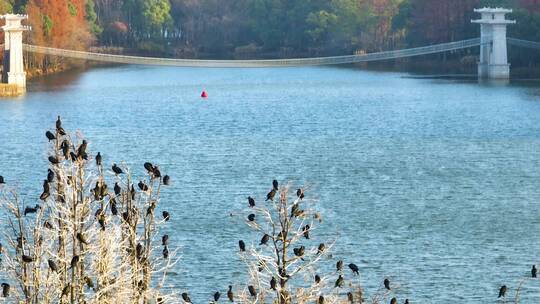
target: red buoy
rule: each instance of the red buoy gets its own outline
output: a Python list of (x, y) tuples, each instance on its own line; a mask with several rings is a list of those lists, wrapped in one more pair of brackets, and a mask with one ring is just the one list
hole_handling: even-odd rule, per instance
[(206, 91), (202, 91), (201, 96), (201, 98), (208, 98), (208, 95)]

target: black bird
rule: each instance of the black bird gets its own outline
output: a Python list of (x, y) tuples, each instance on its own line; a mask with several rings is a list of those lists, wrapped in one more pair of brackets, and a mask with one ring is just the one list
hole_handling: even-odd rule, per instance
[(310, 239), (309, 235), (310, 225), (305, 225), (303, 228), (303, 235), (306, 239)]
[(278, 189), (278, 181), (274, 179), (272, 183), (273, 187), (273, 189), (277, 191)]
[(239, 244), (239, 247), (241, 252), (245, 252), (246, 250), (245, 244), (243, 240), (240, 240), (238, 244)]
[(136, 249), (136, 255), (139, 260), (142, 259), (144, 251), (144, 247), (141, 243), (137, 244)]
[(168, 245), (167, 247), (165, 244), (162, 254), (163, 254), (163, 258), (166, 259), (168, 259), (169, 255)]
[(344, 282), (344, 277), (343, 279), (342, 275), (339, 275), (339, 276), (335, 283), (335, 287), (340, 288), (343, 286)]
[(60, 146), (60, 147), (62, 151), (64, 158), (66, 158), (67, 160), (69, 153), (69, 142), (67, 140), (63, 140)]
[(1, 242), (0, 244), (0, 253), (1, 255), (3, 251), (3, 247)]
[(353, 263), (350, 263), (348, 266), (354, 274), (359, 275), (359, 269), (357, 265)]
[(234, 295), (232, 290), (232, 286), (230, 285), (229, 285), (227, 293), (227, 296), (230, 302), (234, 302)]
[(71, 268), (75, 268), (77, 265), (80, 259), (81, 258), (77, 255), (74, 255), (70, 263)]
[(138, 186), (140, 190), (144, 191), (148, 191), (148, 189), (149, 189), (147, 185), (141, 181), (139, 181)]
[(5, 298), (9, 297), (10, 287), (10, 285), (6, 283), (3, 283), (1, 284), (2, 288), (2, 296)]
[(291, 209), (291, 213), (290, 217), (297, 217), (303, 214), (303, 210), (301, 210), (299, 205), (300, 204), (296, 203), (292, 205)]
[(322, 254), (325, 251), (326, 247), (324, 243), (320, 243), (318, 247), (318, 254)]
[(82, 158), (85, 159), (87, 159), (86, 152), (87, 145), (87, 141), (83, 139), (81, 144), (77, 149), (77, 155)]
[(266, 245), (268, 242), (270, 238), (271, 237), (267, 234), (264, 234), (260, 242), (260, 245)]
[(52, 229), (54, 228), (52, 224), (47, 220), (44, 222), (44, 227), (48, 229)]
[(253, 208), (254, 206), (255, 208), (255, 200), (250, 196), (249, 195), (248, 200), (249, 207)]
[(100, 226), (102, 231), (105, 231), (106, 227), (105, 226), (105, 215), (102, 213), (101, 213), (98, 218), (98, 223)]
[(131, 199), (134, 200), (135, 200), (135, 194), (136, 194), (133, 184), (132, 184), (130, 189)]
[(505, 297), (506, 291), (507, 291), (507, 287), (508, 286), (505, 285), (501, 286), (501, 289), (500, 287), (498, 298)]
[(337, 271), (342, 271), (344, 263), (343, 264), (343, 260), (339, 260), (336, 264), (336, 267)]
[(271, 281), (270, 279), (270, 287), (272, 290), (276, 290), (277, 281), (276, 281), (275, 277), (272, 277)]
[(101, 166), (102, 164), (102, 157), (99, 151), (95, 157), (96, 164), (97, 166)]
[(531, 270), (531, 274), (532, 278), (537, 278), (537, 270), (536, 265), (533, 265)]
[(296, 194), (298, 198), (303, 199), (304, 197), (304, 193), (303, 189), (299, 188), (299, 190), (298, 188)]
[(181, 294), (183, 300), (187, 303), (192, 303), (190, 298), (186, 292), (185, 292)]
[(165, 211), (164, 212), (163, 210), (162, 215), (165, 221), (169, 221), (170, 220), (170, 216), (169, 212)]
[(255, 289), (252, 285), (249, 285), (248, 288), (248, 290), (250, 294), (252, 297), (256, 297), (257, 295), (257, 293)]
[(353, 292), (348, 292), (347, 295), (349, 303), (354, 303), (354, 297), (352, 293)]
[(24, 211), (24, 216), (26, 216), (28, 214), (36, 213), (40, 208), (40, 206), (39, 205), (35, 205), (35, 207), (26, 207)]
[(390, 304), (397, 304), (397, 298), (393, 297), (390, 302)]
[(266, 201), (270, 200), (274, 201), (273, 200), (277, 191), (273, 188), (267, 195), (266, 197)]
[(47, 181), (50, 182), (52, 182), (54, 180), (54, 176), (55, 176), (53, 171), (50, 169), (48, 169), (47, 177)]
[(80, 242), (84, 244), (87, 245), (89, 244), (86, 238), (83, 234), (79, 232), (79, 233), (76, 234), (77, 241), (78, 239), (79, 241)]
[(0, 184), (5, 184), (5, 182), (4, 177), (0, 175)]
[(384, 282), (384, 286), (387, 290), (391, 290), (390, 283), (389, 279), (387, 278), (385, 278)]
[(153, 172), (154, 168), (152, 164), (148, 162), (145, 162), (143, 166), (144, 166), (144, 168), (149, 172), (147, 173), (153, 174)]
[(255, 221), (255, 214), (249, 214), (248, 217), (248, 221), (252, 222)]
[(298, 248), (293, 248), (293, 251), (296, 256), (301, 257), (304, 255), (305, 250), (305, 246), (302, 246)]
[(168, 242), (169, 236), (170, 235), (166, 234), (162, 236), (162, 245), (164, 246), (168, 245)]
[(111, 209), (111, 213), (116, 216), (118, 214), (118, 210), (116, 206), (116, 201), (115, 199), (111, 199), (109, 203), (110, 203)]
[(214, 298), (214, 302), (217, 302), (219, 299), (221, 295), (220, 292), (215, 292), (213, 298)]
[(53, 156), (49, 156), (48, 159), (50, 163), (54, 165), (59, 163), (59, 160), (55, 157)]
[(154, 166), (153, 173), (154, 177), (159, 178), (161, 177), (161, 173), (158, 167), (159, 166)]
[(66, 296), (69, 292), (71, 288), (71, 286), (72, 285), (68, 284), (63, 288), (62, 292), (62, 296)]
[(45, 200), (49, 197), (50, 193), (50, 189), (49, 185), (48, 180), (44, 180), (43, 185), (43, 191), (40, 197), (41, 200)]
[(112, 171), (117, 175), (122, 174), (123, 172), (123, 170), (114, 163), (112, 167)]
[(93, 282), (91, 278), (87, 276), (85, 276), (84, 279), (85, 282), (87, 287), (90, 289), (93, 289), (95, 287)]
[(46, 135), (46, 136), (49, 141), (49, 142), (56, 139), (56, 137), (52, 132), (48, 131), (47, 131), (45, 135)]
[(321, 282), (321, 278), (317, 273), (315, 276), (315, 283), (318, 284)]
[(77, 161), (78, 157), (76, 153), (72, 151), (70, 151), (69, 154), (72, 161)]
[(321, 295), (320, 295), (317, 301), (317, 304), (324, 304), (325, 300), (323, 296)]
[(116, 196), (120, 195), (121, 191), (121, 187), (119, 185), (117, 181), (114, 186), (114, 189), (115, 195), (118, 195)]
[(409, 300), (407, 298), (404, 303), (405, 304), (409, 304)]
[(33, 257), (26, 255), (22, 255), (22, 258), (23, 262), (28, 263), (30, 263), (34, 261)]
[(165, 175), (163, 178), (163, 184), (166, 185), (170, 185), (170, 177), (169, 175)]
[(62, 123), (59, 115), (56, 122), (56, 129), (59, 133), (59, 134), (63, 136), (64, 135), (66, 135), (65, 131), (62, 126)]

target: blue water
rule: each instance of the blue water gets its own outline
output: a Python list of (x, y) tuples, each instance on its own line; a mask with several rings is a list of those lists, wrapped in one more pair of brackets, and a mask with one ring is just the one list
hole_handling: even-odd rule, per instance
[[(499, 85), (443, 80), (415, 79), (399, 73), (371, 72), (340, 68), (221, 69), (154, 68), (126, 66), (96, 69), (81, 73), (64, 74), (31, 83), (24, 98), (0, 101), (0, 174), (29, 197), (37, 197), (47, 167), (45, 130), (53, 127), (57, 115), (62, 115), (66, 129), (79, 129), (90, 142), (90, 150), (102, 152), (106, 163), (125, 161), (142, 173), (142, 162), (149, 161), (160, 163), (163, 172), (171, 175), (174, 183), (163, 195), (162, 203), (171, 211), (172, 218), (167, 227), (174, 243), (181, 246), (182, 260), (171, 277), (172, 283), (182, 291), (188, 290), (197, 302), (207, 301), (219, 287), (223, 295), (230, 283), (241, 284), (242, 264), (236, 255), (238, 238), (258, 242), (260, 235), (251, 234), (239, 218), (228, 216), (244, 207), (248, 194), (263, 199), (272, 179), (313, 185), (307, 195), (317, 198), (325, 221), (313, 235), (322, 239), (338, 237), (334, 257), (360, 265), (362, 283), (368, 295), (381, 288), (385, 276), (401, 286), (395, 293), (402, 300), (410, 297), (412, 303), (497, 303), (498, 288), (505, 283), (512, 298), (519, 280), (529, 275), (531, 265), (540, 261), (540, 83)], [(527, 281), (522, 289), (521, 303), (536, 303), (540, 298), (540, 281)], [(205, 88), (211, 97), (202, 101), (199, 95)]]

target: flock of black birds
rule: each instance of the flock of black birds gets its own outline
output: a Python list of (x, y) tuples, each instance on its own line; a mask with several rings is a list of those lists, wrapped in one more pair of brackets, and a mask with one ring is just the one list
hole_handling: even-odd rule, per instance
[[(67, 139), (61, 138), (67, 134), (62, 126), (62, 122), (59, 115), (56, 124), (56, 134), (50, 131), (46, 131), (45, 135), (49, 142), (57, 140), (60, 144), (58, 146), (61, 156), (49, 156), (48, 160), (53, 167), (61, 164), (62, 159), (74, 161), (88, 160), (87, 148), (88, 144), (84, 139), (79, 146), (75, 148), (71, 144)], [(109, 203), (112, 215), (115, 216), (119, 214), (117, 206), (116, 198), (121, 195), (122, 189), (117, 181), (114, 186), (114, 196), (109, 193), (107, 185), (102, 180), (98, 180), (95, 187), (91, 190), (96, 200), (102, 200), (109, 195)], [(47, 171), (47, 176), (43, 183), (43, 190), (39, 198), (42, 201), (46, 201), (51, 195), (51, 189), (50, 184), (55, 181), (55, 171), (50, 168)], [(162, 176), (159, 168), (146, 161), (143, 166), (153, 178), (161, 178), (162, 185), (170, 185), (171, 180), (169, 175)], [(169, 236), (166, 234), (162, 236), (163, 256), (165, 259), (169, 259)], [(105, 230), (105, 218), (103, 210), (101, 208), (96, 211), (95, 215), (102, 230)], [(24, 210), (24, 216), (38, 212), (42, 208), (38, 203), (34, 207), (26, 206)], [(75, 234), (77, 241), (83, 245), (89, 245), (89, 241), (83, 233), (79, 232)], [(57, 264), (53, 259), (48, 259), (47, 262), (49, 270), (56, 273), (60, 270)], [(10, 293), (10, 285), (5, 282), (1, 284), (2, 288), (2, 297), (7, 298)], [(103, 161), (101, 153), (99, 151), (95, 157), (96, 165), (101, 173)], [(24, 263), (30, 263), (34, 262), (34, 257), (25, 254), (21, 254), (21, 261)], [(112, 172), (116, 175), (124, 174), (124, 172), (117, 164), (113, 164), (111, 168)], [(79, 255), (74, 255), (70, 262), (70, 268), (76, 267), (80, 261)], [(147, 184), (141, 181), (138, 184), (139, 189), (144, 192), (150, 190)], [(133, 200), (135, 197), (135, 191), (133, 185), (126, 190)], [(170, 220), (170, 214), (167, 210), (162, 212), (164, 222)], [(44, 227), (48, 229), (55, 228), (47, 219), (44, 223)], [(93, 287), (93, 281), (88, 277), (84, 277), (87, 286)], [(122, 216), (124, 220), (129, 221), (130, 216), (128, 212), (124, 212)], [(18, 247), (22, 249), (23, 238), (18, 237)], [(4, 177), (0, 175), (0, 185), (6, 183)], [(136, 253), (140, 255), (142, 249), (138, 243)], [(70, 291), (70, 286), (66, 286), (61, 294), (67, 294), (66, 290)], [(73, 178), (68, 175), (67, 179), (68, 185)], [(0, 243), (0, 258), (3, 251), (2, 245)], [(148, 212), (153, 212), (154, 205), (149, 208)]]

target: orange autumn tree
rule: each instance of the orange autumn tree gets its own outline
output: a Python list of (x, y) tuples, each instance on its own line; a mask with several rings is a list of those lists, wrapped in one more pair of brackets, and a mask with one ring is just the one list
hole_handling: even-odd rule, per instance
[[(85, 18), (85, 0), (29, 0), (26, 9), (29, 18), (28, 22), (32, 27), (28, 37), (28, 42), (32, 44), (51, 47), (78, 50), (84, 50), (95, 40)], [(34, 55), (29, 60), (31, 67), (45, 70), (51, 68), (61, 68), (69, 63), (65, 59), (46, 56)]]

